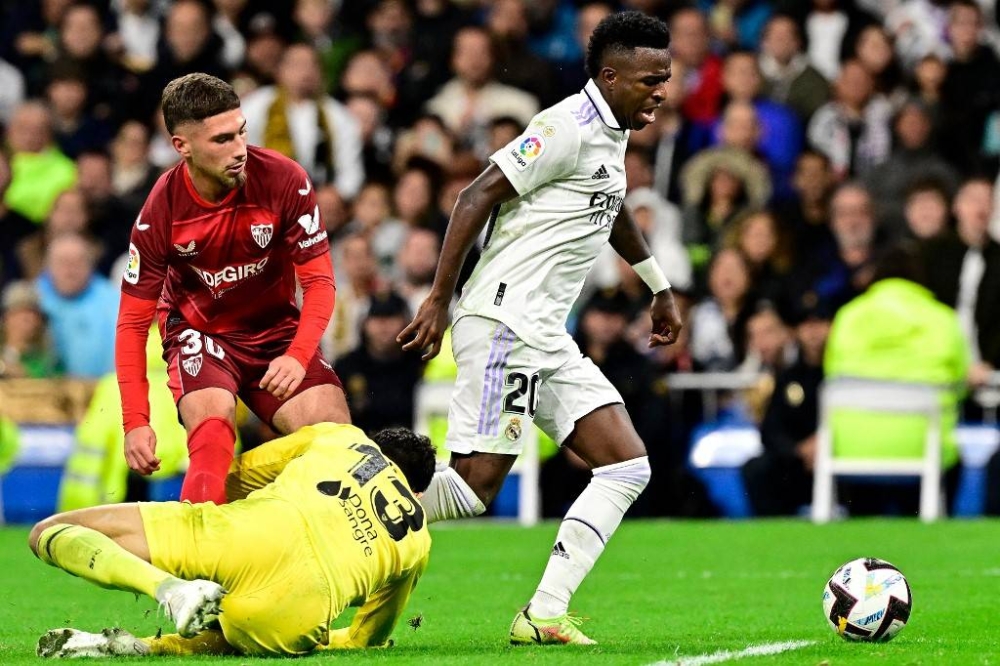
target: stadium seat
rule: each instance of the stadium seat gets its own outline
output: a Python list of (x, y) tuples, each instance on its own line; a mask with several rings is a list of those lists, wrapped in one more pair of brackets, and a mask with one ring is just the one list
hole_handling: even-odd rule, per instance
[(742, 466), (750, 459), (761, 454), (762, 450), (760, 433), (753, 424), (729, 425), (708, 424), (695, 430), (688, 462), (693, 473), (705, 486), (711, 500), (726, 518), (748, 518), (754, 515), (747, 495), (742, 475)]
[(4, 475), (0, 489), (2, 496), (3, 522), (14, 524), (29, 524), (43, 519), (55, 513), (59, 486), (62, 476), (62, 468), (47, 466), (17, 466)]
[[(935, 385), (881, 381), (864, 378), (837, 378), (828, 380), (822, 386), (820, 396), (820, 418), (814, 475), (813, 498), (811, 517), (815, 523), (826, 523), (832, 519), (836, 502), (834, 478), (840, 476), (887, 477), (920, 477), (920, 519), (926, 522), (935, 521), (942, 513), (943, 495), (941, 487), (941, 441), (942, 399), (945, 388)], [(830, 416), (838, 409), (926, 416), (928, 420), (924, 452), (922, 458), (904, 459), (834, 457)]]
[(987, 462), (1000, 446), (1000, 432), (996, 425), (980, 424), (963, 424), (956, 429), (956, 436), (961, 456), (962, 466), (957, 490), (955, 495), (952, 513), (955, 517), (970, 517), (981, 516), (985, 509), (987, 476), (986, 469)]
[(19, 448), (13, 467), (3, 476), (0, 493), (4, 521), (8, 523), (31, 523), (51, 515), (56, 509), (59, 485), (63, 472), (63, 466), (74, 441), (74, 426), (63, 424), (59, 425), (30, 423), (19, 425)]
[(151, 479), (149, 485), (149, 501), (179, 501), (184, 478), (183, 474), (161, 479)]

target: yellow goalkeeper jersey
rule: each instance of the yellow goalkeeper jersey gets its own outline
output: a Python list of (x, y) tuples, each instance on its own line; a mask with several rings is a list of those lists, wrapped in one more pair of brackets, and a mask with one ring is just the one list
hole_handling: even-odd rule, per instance
[[(361, 605), (349, 629), (330, 633), (330, 647), (365, 647), (385, 644), (428, 560), (431, 540), (422, 508), (401, 472), (360, 429), (349, 425), (324, 423), (304, 428), (245, 453), (234, 461), (227, 479), (227, 495), (253, 514), (251, 507), (282, 502), (298, 513), (305, 526), (306, 538), (314, 550), (330, 589), (330, 619), (335, 618), (349, 606)], [(275, 535), (287, 532), (287, 526), (275, 526)], [(272, 510), (259, 515), (276, 516)]]

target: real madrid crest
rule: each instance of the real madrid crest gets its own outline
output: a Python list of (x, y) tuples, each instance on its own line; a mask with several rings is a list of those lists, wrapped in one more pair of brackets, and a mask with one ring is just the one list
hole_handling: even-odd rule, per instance
[(522, 427), (520, 417), (511, 417), (505, 430), (505, 435), (509, 440), (514, 441), (518, 440), (522, 433)]

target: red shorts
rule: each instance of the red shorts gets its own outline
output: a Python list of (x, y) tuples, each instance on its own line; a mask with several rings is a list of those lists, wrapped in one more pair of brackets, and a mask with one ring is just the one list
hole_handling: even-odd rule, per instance
[[(186, 322), (171, 318), (168, 324), (161, 323), (161, 335), (163, 339), (163, 357), (168, 367), (168, 385), (178, 405), (184, 395), (206, 388), (222, 388), (239, 397), (258, 418), (271, 426), (274, 414), (286, 401), (279, 400), (259, 386), (272, 360), (285, 353), (291, 343), (295, 328), (289, 328), (287, 335), (279, 335), (249, 344), (237, 342), (224, 335), (206, 335), (188, 326)], [(309, 362), (304, 379), (291, 397), (297, 395), (314, 386), (330, 384), (343, 389), (342, 382), (318, 349)]]

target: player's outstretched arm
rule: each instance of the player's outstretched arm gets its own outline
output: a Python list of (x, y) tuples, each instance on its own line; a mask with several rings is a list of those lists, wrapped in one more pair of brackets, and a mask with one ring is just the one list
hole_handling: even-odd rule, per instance
[(192, 638), (184, 638), (177, 634), (166, 634), (139, 639), (150, 648), (150, 654), (157, 656), (182, 656), (213, 655), (226, 656), (239, 654), (239, 651), (226, 641), (222, 631), (213, 629), (207, 629)]
[(443, 334), (447, 326), (448, 307), (455, 291), (460, 271), (468, 253), (494, 208), (517, 196), (517, 191), (500, 168), (491, 163), (473, 182), (460, 193), (448, 225), (431, 292), (422, 304), (413, 320), (396, 338), (405, 350), (426, 349), (422, 359), (429, 360), (439, 353)]
[(653, 299), (650, 309), (652, 327), (648, 343), (649, 347), (673, 344), (676, 340), (683, 325), (668, 282), (662, 270), (651, 253), (645, 239), (624, 205), (617, 216), (611, 232), (610, 243), (619, 255), (628, 262), (653, 292)]
[(155, 456), (156, 438), (150, 424), (150, 411), (148, 397), (149, 386), (146, 371), (146, 345), (149, 329), (156, 307), (156, 300), (138, 298), (122, 292), (116, 330), (115, 353), (115, 363), (122, 403), (123, 425), (125, 432), (125, 455), (129, 468), (145, 476), (159, 470), (160, 460)]
[(236, 457), (231, 464), (226, 480), (226, 500), (231, 502), (243, 499), (251, 492), (265, 486), (275, 480), (288, 463), (304, 454), (312, 445), (315, 434), (312, 427), (306, 427), (290, 434), (265, 443)]
[(391, 582), (377, 591), (357, 612), (350, 627), (330, 632), (330, 644), (317, 648), (323, 650), (336, 650), (387, 647), (391, 644), (389, 639), (402, 612), (426, 565), (426, 561), (407, 575)]

